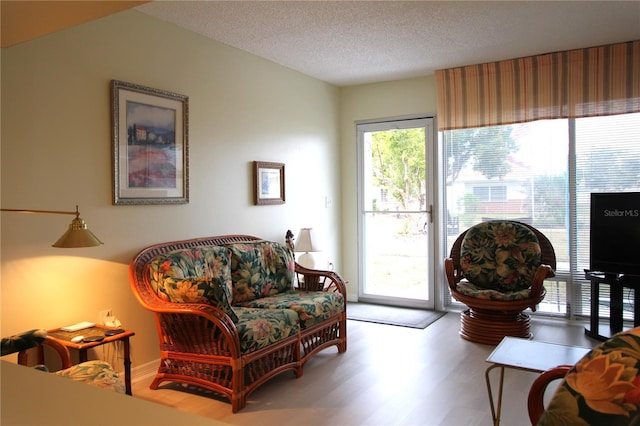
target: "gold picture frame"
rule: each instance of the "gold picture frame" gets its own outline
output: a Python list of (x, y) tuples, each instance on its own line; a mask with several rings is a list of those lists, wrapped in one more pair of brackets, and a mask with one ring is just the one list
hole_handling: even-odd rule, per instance
[(285, 204), (285, 165), (281, 163), (254, 161), (254, 201), (255, 205), (268, 205)]

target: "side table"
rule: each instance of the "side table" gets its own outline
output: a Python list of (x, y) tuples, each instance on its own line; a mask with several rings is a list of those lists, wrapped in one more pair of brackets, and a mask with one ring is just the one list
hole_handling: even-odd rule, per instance
[[(124, 369), (126, 394), (132, 395), (131, 384), (131, 374), (130, 345), (129, 338), (135, 334), (133, 331), (126, 330), (118, 334), (111, 336), (105, 336), (103, 340), (92, 342), (80, 342), (76, 343), (71, 341), (72, 337), (83, 336), (87, 337), (104, 335), (106, 331), (115, 329), (116, 328), (100, 325), (95, 326), (72, 332), (63, 331), (59, 328), (48, 330), (48, 336), (54, 339), (66, 347), (70, 350), (77, 350), (80, 363), (87, 361), (87, 353), (88, 349), (116, 341), (122, 341), (124, 348)], [(38, 352), (39, 362), (44, 364), (44, 356), (41, 345)]]
[[(560, 365), (574, 365), (592, 349), (587, 348), (542, 342), (513, 337), (505, 337), (485, 361), (493, 364), (487, 368), (485, 375), (486, 382), (493, 421), (495, 426), (500, 424), (501, 409), (505, 368), (509, 368), (539, 373)], [(495, 368), (500, 368), (499, 387), (497, 402), (497, 407), (495, 407), (489, 373)]]

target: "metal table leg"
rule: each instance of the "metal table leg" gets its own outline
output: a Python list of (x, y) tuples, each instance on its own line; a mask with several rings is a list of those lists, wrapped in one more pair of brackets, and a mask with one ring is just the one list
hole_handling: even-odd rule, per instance
[[(485, 377), (492, 416), (494, 426), (499, 426), (500, 422), (501, 406), (503, 390), (504, 371), (505, 367), (497, 364), (493, 364), (487, 368), (485, 373)], [(494, 403), (493, 395), (490, 378), (490, 371), (497, 367), (501, 368), (500, 369), (499, 388), (498, 393), (497, 404), (497, 408)]]

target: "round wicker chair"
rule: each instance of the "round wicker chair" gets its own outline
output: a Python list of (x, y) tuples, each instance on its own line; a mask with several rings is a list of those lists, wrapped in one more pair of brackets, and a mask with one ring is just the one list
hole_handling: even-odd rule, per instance
[[(522, 311), (530, 308), (533, 312), (546, 295), (543, 280), (554, 276), (556, 265), (555, 251), (547, 237), (534, 227), (521, 222), (504, 220), (494, 220), (475, 225), (459, 235), (452, 247), (449, 257), (444, 260), (445, 271), (452, 297), (469, 307), (461, 313), (461, 324), (460, 335), (465, 339), (473, 342), (496, 345), (506, 336), (531, 338), (530, 325), (530, 316)], [(472, 271), (487, 267), (493, 262), (493, 276), (499, 278), (504, 282), (518, 281), (519, 288), (512, 291), (505, 291), (504, 286), (476, 279)], [(510, 241), (510, 245), (506, 248), (501, 241), (505, 230), (519, 238), (526, 238), (526, 241)], [(499, 252), (507, 253), (516, 265), (509, 269), (509, 275), (505, 278), (505, 264)], [(477, 256), (464, 248), (475, 244), (475, 248), (481, 248), (484, 256)], [(480, 233), (482, 237), (477, 241), (469, 241), (470, 237)], [(537, 243), (539, 251), (531, 249)], [(518, 274), (525, 268), (527, 273)], [(474, 260), (480, 263), (474, 265)], [(526, 268), (521, 267), (526, 262)]]

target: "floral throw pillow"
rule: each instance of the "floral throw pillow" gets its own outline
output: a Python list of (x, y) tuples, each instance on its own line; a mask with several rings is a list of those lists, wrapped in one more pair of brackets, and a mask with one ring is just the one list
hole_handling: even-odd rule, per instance
[(231, 255), (231, 276), (233, 284), (233, 303), (237, 304), (263, 297), (271, 296), (291, 290), (294, 277), (295, 262), (291, 251), (284, 245), (274, 242), (262, 240), (243, 243), (236, 243), (228, 245)]
[(230, 265), (228, 251), (224, 246), (204, 246), (177, 250), (156, 257), (150, 264), (150, 281), (159, 298), (176, 303), (208, 303), (224, 311), (235, 323), (238, 319), (231, 306), (232, 299)]
[(535, 273), (541, 262), (540, 258), (541, 252), (538, 239), (534, 233), (526, 226), (517, 222), (496, 220), (482, 223), (470, 228), (463, 239), (461, 250), (461, 268), (465, 278), (478, 287), (504, 292), (524, 290), (530, 287)]

